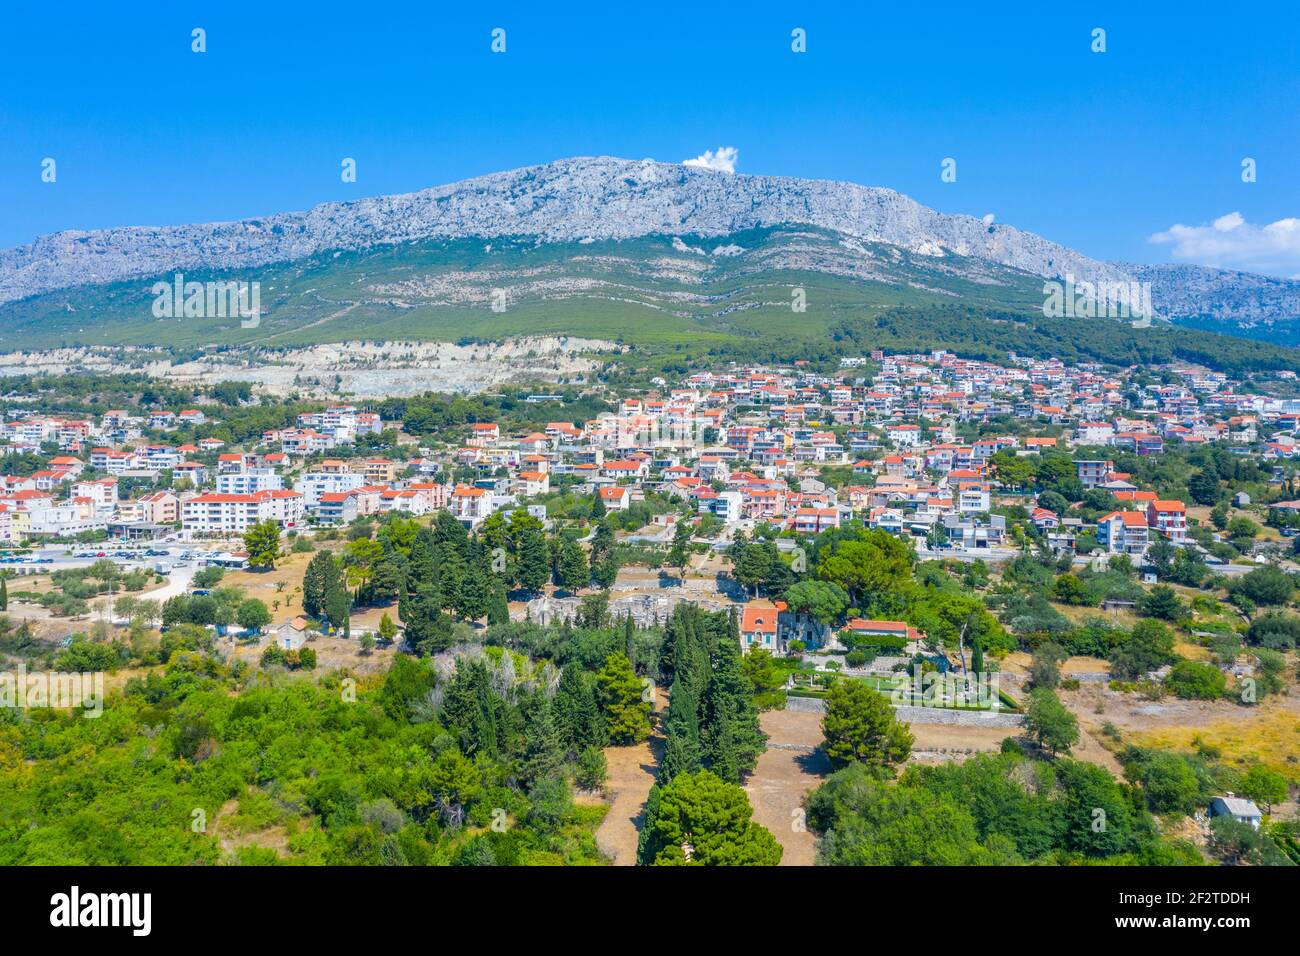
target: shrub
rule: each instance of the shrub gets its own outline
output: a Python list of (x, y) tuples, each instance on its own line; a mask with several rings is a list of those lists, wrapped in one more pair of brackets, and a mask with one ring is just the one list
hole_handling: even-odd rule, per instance
[(1216, 699), (1222, 696), (1226, 686), (1226, 677), (1218, 667), (1208, 663), (1186, 660), (1181, 660), (1174, 665), (1165, 681), (1165, 686), (1181, 699)]

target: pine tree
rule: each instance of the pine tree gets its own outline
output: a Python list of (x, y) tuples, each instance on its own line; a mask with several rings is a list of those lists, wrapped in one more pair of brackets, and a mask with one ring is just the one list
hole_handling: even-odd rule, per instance
[(565, 760), (565, 746), (553, 712), (552, 701), (542, 693), (527, 730), (528, 743), (522, 776), (528, 781), (535, 782), (546, 777), (558, 775), (562, 772)]
[(463, 593), (469, 570), (462, 555), (453, 546), (439, 549), (438, 573), (439, 589), (441, 595), (443, 608), (454, 611), (460, 608), (464, 599)]
[(462, 582), (457, 604), (457, 611), (464, 620), (478, 620), (487, 613), (493, 593), (495, 581), (487, 564), (479, 556), (467, 569)]
[(571, 752), (578, 752), (588, 746), (604, 747), (608, 739), (605, 723), (599, 704), (594, 678), (575, 663), (564, 666), (552, 705), (556, 723), (562, 739), (569, 747)]
[(524, 525), (518, 543), (518, 572), (520, 585), (528, 591), (537, 592), (543, 588), (550, 574), (550, 556), (544, 532), (539, 523)]
[(454, 550), (464, 558), (466, 554), (469, 542), (468, 534), (464, 525), (448, 511), (439, 511), (434, 520), (432, 528), (433, 539), (439, 552)]
[(558, 585), (566, 590), (575, 591), (590, 584), (590, 569), (585, 552), (576, 541), (568, 540), (559, 545), (556, 575)]
[(431, 528), (422, 526), (416, 533), (412, 542), (408, 560), (409, 566), (407, 585), (409, 590), (414, 591), (418, 586), (437, 583), (437, 546)]
[(602, 707), (606, 717), (611, 740), (619, 744), (632, 744), (646, 739), (650, 733), (649, 713), (651, 704), (642, 699), (642, 684), (635, 674), (626, 656), (619, 651), (609, 655), (597, 676)]
[(344, 637), (350, 637), (350, 623), (351, 597), (345, 588), (340, 586), (331, 591), (326, 597), (325, 604), (325, 613), (332, 627), (343, 632)]
[(7, 611), (8, 605), (7, 579), (4, 577), (0, 577), (0, 611)]
[(492, 688), (491, 679), (486, 666), (481, 660), (467, 661), (462, 659), (458, 662), (456, 671), (448, 685), (443, 702), (443, 715), (445, 724), (459, 732), (462, 748), (466, 754), (483, 753), (491, 757), (498, 756), (502, 701)]

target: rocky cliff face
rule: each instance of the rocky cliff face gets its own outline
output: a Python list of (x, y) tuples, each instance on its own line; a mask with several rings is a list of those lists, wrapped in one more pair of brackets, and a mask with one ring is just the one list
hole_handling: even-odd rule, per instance
[(859, 240), (892, 244), (916, 254), (940, 258), (951, 252), (1051, 278), (1072, 273), (1079, 280), (1122, 282), (1130, 277), (1124, 268), (1094, 260), (1031, 233), (970, 217), (941, 214), (891, 190), (846, 183), (766, 176), (732, 175), (671, 164), (601, 157), (569, 159), (486, 176), (408, 194), (321, 205), (307, 211), (222, 223), (60, 232), (0, 253), (0, 303), (77, 285), (147, 277), (178, 269), (248, 267), (295, 260), (329, 250), (354, 250), (421, 239), (531, 236), (543, 242), (574, 242), (658, 235), (726, 236), (747, 229), (785, 224), (804, 224), (831, 229)]
[(1244, 328), (1300, 318), (1300, 281), (1237, 271), (1187, 265), (1158, 265), (1118, 264), (1137, 280), (1151, 283), (1152, 296), (1163, 314), (1175, 319), (1201, 317)]

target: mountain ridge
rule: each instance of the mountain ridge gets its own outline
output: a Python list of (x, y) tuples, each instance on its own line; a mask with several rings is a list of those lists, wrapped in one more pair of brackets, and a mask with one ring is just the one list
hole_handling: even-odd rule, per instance
[(852, 237), (940, 257), (945, 252), (985, 260), (1049, 278), (1071, 274), (1090, 281), (1126, 282), (1125, 271), (1009, 225), (987, 223), (975, 217), (940, 213), (890, 189), (844, 182), (725, 173), (674, 164), (603, 157), (577, 157), (468, 179), (411, 193), (320, 204), (308, 210), (211, 223), (61, 231), (0, 252), (0, 304), (67, 287), (148, 277), (184, 267), (236, 268), (294, 261), (317, 253), (440, 238), (533, 236), (546, 243), (634, 238), (651, 234), (717, 236), (781, 224), (801, 224), (831, 229)]
[[(244, 280), (275, 266), (314, 263), (332, 256), (406, 248), (421, 265), (421, 244), (475, 240), (489, 248), (507, 242), (542, 247), (605, 248), (659, 236), (672, 237), (672, 254), (699, 254), (709, 259), (747, 252), (733, 238), (753, 231), (804, 229), (828, 233), (839, 248), (796, 252), (793, 241), (750, 258), (757, 268), (793, 267), (806, 273), (828, 273), (894, 288), (921, 288), (940, 297), (971, 299), (971, 285), (1011, 285), (1016, 309), (1041, 307), (1044, 282), (1065, 278), (1118, 288), (1118, 300), (1131, 303), (1130, 283), (1148, 283), (1155, 315), (1205, 330), (1300, 345), (1300, 282), (1234, 271), (1175, 264), (1153, 265), (1100, 261), (1026, 230), (965, 215), (941, 213), (889, 188), (836, 181), (722, 172), (677, 164), (599, 156), (555, 160), (406, 193), (319, 204), (307, 210), (209, 223), (61, 231), (0, 252), (0, 321), (11, 333), (21, 324), (31, 329), (66, 304), (52, 298), (102, 287), (103, 295), (124, 302), (113, 286), (182, 271), (219, 273), (242, 269)], [(394, 278), (417, 290), (422, 280), (465, 285), (452, 263), (439, 263), (429, 276), (410, 270)], [(567, 273), (555, 281), (573, 296), (576, 282), (591, 282), (580, 252), (570, 252)], [(98, 313), (93, 296), (77, 295), (65, 310)], [(634, 273), (659, 265), (658, 254), (641, 248)], [(1037, 277), (1036, 306), (1026, 296), (1026, 279)], [(426, 304), (469, 299), (453, 297), (419, 296)], [(364, 298), (373, 287), (352, 290)], [(513, 277), (499, 272), (502, 285)]]

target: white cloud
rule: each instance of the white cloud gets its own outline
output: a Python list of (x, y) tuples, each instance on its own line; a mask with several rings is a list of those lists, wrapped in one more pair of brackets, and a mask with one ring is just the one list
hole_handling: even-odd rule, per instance
[(1252, 224), (1236, 211), (1218, 217), (1209, 225), (1190, 226), (1177, 224), (1150, 237), (1150, 242), (1170, 246), (1173, 258), (1203, 265), (1281, 275), (1292, 275), (1300, 268), (1300, 218), (1290, 217), (1263, 225)]
[(706, 150), (701, 156), (683, 161), (683, 165), (728, 173), (734, 173), (738, 158), (738, 151), (735, 147), (727, 146), (721, 146), (716, 151)]
[(990, 226), (994, 223), (995, 219), (995, 215), (991, 212), (986, 214), (982, 217), (982, 221), (986, 226)]

